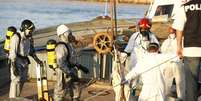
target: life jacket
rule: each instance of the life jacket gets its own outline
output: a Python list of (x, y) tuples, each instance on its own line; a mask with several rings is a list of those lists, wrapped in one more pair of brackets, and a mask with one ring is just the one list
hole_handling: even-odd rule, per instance
[(15, 33), (19, 38), (18, 48), (19, 50), (20, 40), (21, 42), (21, 37), (19, 33), (17, 31), (16, 33), (11, 31), (7, 31), (6, 38), (6, 40), (4, 42), (3, 48), (6, 54), (7, 53), (8, 54), (10, 50), (10, 41), (11, 39), (14, 35)]
[(68, 55), (66, 60), (67, 60), (68, 67), (71, 67), (70, 63), (69, 59), (70, 61), (71, 55), (71, 51), (72, 51), (69, 45), (70, 44), (67, 44), (63, 42), (59, 42), (57, 43), (54, 39), (53, 41), (52, 39), (48, 41), (47, 44), (46, 49), (47, 47), (46, 51), (47, 49), (47, 53), (48, 61), (47, 62), (50, 68), (52, 68), (54, 71), (57, 67), (58, 69), (57, 60), (55, 49), (57, 46), (57, 45), (62, 44), (66, 46), (64, 47), (66, 47), (68, 51)]

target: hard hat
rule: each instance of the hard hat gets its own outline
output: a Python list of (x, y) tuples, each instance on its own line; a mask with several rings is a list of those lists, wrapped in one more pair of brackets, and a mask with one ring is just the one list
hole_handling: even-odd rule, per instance
[(140, 21), (138, 23), (139, 28), (150, 29), (151, 27), (151, 23), (149, 19), (147, 18), (144, 18), (140, 19)]
[(32, 21), (25, 19), (27, 20), (22, 21), (20, 30), (23, 31), (28, 30), (26, 29), (33, 31), (35, 28), (35, 26)]
[(57, 28), (57, 35), (59, 36), (65, 33), (66, 32), (68, 32), (68, 35), (71, 31), (70, 30), (66, 25), (62, 24), (63, 25), (59, 25)]

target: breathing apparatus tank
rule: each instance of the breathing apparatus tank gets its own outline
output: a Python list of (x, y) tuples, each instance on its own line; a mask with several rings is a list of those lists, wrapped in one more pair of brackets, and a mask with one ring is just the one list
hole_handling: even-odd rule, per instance
[(48, 61), (47, 62), (50, 68), (54, 70), (58, 67), (57, 66), (56, 54), (55, 50), (57, 43), (56, 41), (51, 39), (52, 40), (48, 40), (46, 48), (47, 48), (47, 54), (48, 60), (47, 58)]
[(6, 34), (6, 38), (4, 44), (4, 51), (7, 53), (9, 53), (10, 47), (10, 42), (11, 38), (17, 31), (15, 27), (11, 26), (10, 28), (9, 26)]

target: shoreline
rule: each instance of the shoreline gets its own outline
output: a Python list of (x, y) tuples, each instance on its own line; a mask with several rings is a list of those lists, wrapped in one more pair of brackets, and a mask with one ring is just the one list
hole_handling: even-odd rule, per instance
[[(116, 3), (125, 4), (131, 4), (129, 3), (134, 4), (142, 4), (149, 5), (151, 2), (148, 0), (115, 0), (118, 2)], [(109, 3), (109, 0), (78, 0), (76, 1), (90, 2), (104, 2), (108, 1)]]

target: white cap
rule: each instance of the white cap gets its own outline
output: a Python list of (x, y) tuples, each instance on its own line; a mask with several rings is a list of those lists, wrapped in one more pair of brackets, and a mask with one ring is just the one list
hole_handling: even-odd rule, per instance
[(66, 32), (70, 32), (70, 30), (66, 25), (62, 24), (63, 25), (59, 25), (57, 28), (57, 35), (59, 36), (65, 33)]

